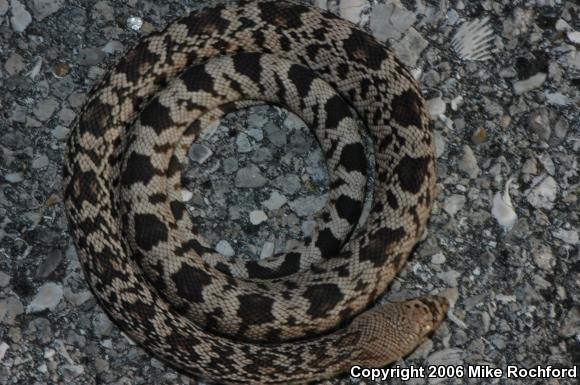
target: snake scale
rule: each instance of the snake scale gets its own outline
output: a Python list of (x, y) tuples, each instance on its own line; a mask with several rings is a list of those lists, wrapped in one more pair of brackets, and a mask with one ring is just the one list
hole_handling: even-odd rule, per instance
[[(143, 38), (91, 92), (71, 131), (64, 168), (66, 213), (85, 276), (101, 307), (121, 330), (153, 355), (190, 375), (213, 379), (221, 383), (297, 383), (333, 377), (355, 365), (381, 367), (411, 352), (443, 320), (448, 301), (436, 295), (372, 306), (404, 264), (413, 246), (423, 234), (433, 197), (435, 179), (433, 141), (424, 101), (414, 79), (388, 48), (351, 23), (319, 9), (283, 1), (252, 0), (206, 8), (192, 13)], [(296, 248), (256, 262), (221, 256), (197, 231), (179, 196), (181, 174), (189, 146), (215, 121), (230, 111), (262, 103), (279, 104), (298, 114), (314, 130), (327, 162), (330, 178), (329, 201), (318, 217), (315, 233)], [(361, 129), (366, 129), (374, 144), (376, 181), (369, 218), (361, 230), (352, 235), (363, 206), (368, 160), (361, 142)]]

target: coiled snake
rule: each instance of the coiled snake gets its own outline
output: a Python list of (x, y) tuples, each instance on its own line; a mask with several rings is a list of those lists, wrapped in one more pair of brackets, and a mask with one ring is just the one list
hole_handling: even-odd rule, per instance
[[(348, 370), (351, 365), (383, 366), (409, 353), (439, 324), (448, 307), (444, 297), (430, 296), (369, 308), (403, 266), (410, 251), (424, 231), (433, 196), (435, 175), (432, 137), (423, 99), (414, 79), (389, 50), (354, 25), (322, 10), (286, 2), (257, 0), (207, 8), (171, 23), (166, 29), (143, 38), (92, 91), (73, 127), (65, 163), (65, 206), (70, 226), (88, 284), (106, 313), (133, 340), (160, 359), (188, 373), (228, 383), (285, 383), (327, 378)], [(296, 249), (257, 262), (219, 256), (197, 232), (179, 197), (181, 170), (188, 147), (212, 121), (232, 110), (266, 102), (279, 104), (299, 114), (315, 132), (326, 158), (331, 179), (329, 203), (319, 215), (316, 233)], [(361, 144), (358, 118), (364, 123), (374, 144), (376, 184), (368, 222), (357, 235), (349, 239), (361, 213), (368, 162)]]

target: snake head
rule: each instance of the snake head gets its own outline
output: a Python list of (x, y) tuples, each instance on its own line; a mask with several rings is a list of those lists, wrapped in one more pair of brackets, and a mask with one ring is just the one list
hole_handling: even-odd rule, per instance
[(382, 367), (407, 355), (426, 339), (428, 335), (436, 329), (443, 319), (449, 307), (447, 299), (439, 296), (428, 296), (395, 303), (390, 303), (377, 306), (357, 317), (348, 328), (353, 334), (358, 332), (359, 338), (353, 349), (353, 362), (368, 367)]

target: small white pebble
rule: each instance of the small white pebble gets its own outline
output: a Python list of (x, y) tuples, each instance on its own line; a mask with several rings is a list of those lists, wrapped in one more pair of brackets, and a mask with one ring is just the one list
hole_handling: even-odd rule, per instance
[(460, 95), (456, 97), (451, 101), (451, 107), (453, 111), (457, 111), (459, 108), (463, 103), (464, 98)]
[(50, 348), (46, 348), (44, 354), (44, 358), (47, 359), (52, 358), (56, 353), (56, 351), (55, 350)]
[(143, 25), (143, 19), (139, 17), (132, 16), (127, 19), (127, 27), (135, 31), (139, 31)]
[(274, 250), (275, 246), (273, 242), (265, 242), (262, 247), (260, 255), (260, 258), (263, 259), (271, 257), (274, 253)]
[(507, 182), (505, 188), (503, 195), (499, 192), (496, 193), (493, 200), (493, 204), (491, 212), (494, 217), (497, 221), (504, 229), (505, 231), (509, 231), (517, 221), (517, 215), (514, 209), (509, 192), (509, 187), (512, 181), (511, 177)]
[(187, 190), (183, 189), (181, 191), (181, 198), (182, 202), (187, 202), (191, 200), (193, 196), (193, 193)]
[(4, 342), (0, 343), (0, 362), (3, 359), (6, 353), (9, 348), (9, 345)]
[(62, 286), (52, 282), (50, 282), (41, 286), (38, 290), (37, 294), (27, 308), (27, 313), (33, 313), (42, 311), (47, 309), (52, 310), (59, 304), (63, 297), (63, 291)]
[(228, 241), (224, 240), (220, 240), (217, 244), (215, 248), (217, 252), (227, 257), (230, 257), (234, 255), (234, 250)]
[(10, 173), (4, 176), (4, 178), (7, 182), (12, 183), (18, 183), (24, 180), (23, 176), (21, 172), (16, 172), (14, 173)]
[(427, 107), (429, 111), (431, 117), (434, 119), (438, 118), (444, 114), (446, 110), (446, 104), (441, 97), (437, 97), (427, 101)]
[(446, 258), (444, 254), (442, 253), (436, 253), (438, 254), (434, 254), (431, 258), (431, 263), (434, 264), (440, 265), (445, 263), (446, 262)]
[(577, 231), (573, 230), (558, 229), (558, 230), (552, 232), (553, 236), (569, 244), (574, 245), (578, 244), (579, 242), (579, 236)]
[(257, 210), (250, 212), (249, 217), (250, 221), (253, 225), (257, 225), (267, 220), (268, 218), (265, 212), (261, 210)]
[(571, 31), (567, 33), (568, 40), (569, 39), (572, 43), (579, 44), (580, 44), (580, 32), (576, 31)]

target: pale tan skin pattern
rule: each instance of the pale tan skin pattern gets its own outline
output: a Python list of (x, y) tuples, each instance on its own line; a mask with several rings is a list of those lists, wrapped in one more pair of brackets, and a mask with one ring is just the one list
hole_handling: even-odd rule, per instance
[[(330, 378), (355, 366), (383, 366), (409, 353), (439, 325), (448, 307), (443, 297), (432, 296), (378, 306), (365, 311), (388, 286), (423, 233), (431, 205), (435, 178), (432, 137), (423, 100), (414, 80), (387, 48), (353, 25), (321, 10), (283, 2), (262, 0), (239, 2), (194, 13), (147, 37), (131, 50), (92, 92), (73, 128), (65, 165), (65, 207), (84, 273), (96, 298), (113, 321), (138, 344), (163, 361), (190, 374), (226, 383), (294, 383)], [(329, 164), (331, 199), (318, 221), (318, 232), (298, 249), (262, 261), (248, 262), (219, 255), (199, 236), (176, 196), (185, 149), (211, 121), (234, 109), (254, 104), (259, 100), (278, 103), (299, 113), (315, 131)], [(355, 238), (348, 239), (360, 213), (366, 178), (366, 160), (354, 116), (361, 119), (374, 143), (376, 180), (369, 220)]]

